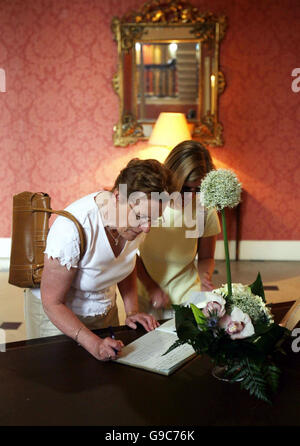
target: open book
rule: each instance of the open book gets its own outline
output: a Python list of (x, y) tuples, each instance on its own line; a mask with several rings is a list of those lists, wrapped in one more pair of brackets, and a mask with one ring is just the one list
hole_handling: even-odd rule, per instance
[(175, 319), (171, 319), (154, 330), (147, 333), (126, 346), (122, 350), (115, 362), (132, 366), (168, 376), (184, 363), (196, 355), (193, 347), (188, 344), (181, 345), (174, 349), (166, 355), (162, 356), (178, 338), (176, 333), (175, 324)]

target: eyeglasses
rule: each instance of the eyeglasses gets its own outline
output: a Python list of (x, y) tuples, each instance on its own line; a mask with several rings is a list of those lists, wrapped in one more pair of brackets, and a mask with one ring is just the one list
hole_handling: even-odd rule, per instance
[(201, 187), (199, 186), (195, 187), (191, 187), (183, 185), (183, 186), (180, 192), (182, 194), (186, 192), (196, 193), (201, 191)]

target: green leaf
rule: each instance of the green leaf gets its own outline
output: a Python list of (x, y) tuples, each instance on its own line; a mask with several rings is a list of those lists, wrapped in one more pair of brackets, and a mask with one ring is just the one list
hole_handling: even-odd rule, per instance
[(205, 322), (206, 322), (206, 318), (201, 309), (199, 308), (195, 305), (191, 303), (190, 306), (192, 310), (193, 314), (197, 324), (200, 325), (206, 325)]
[(199, 333), (199, 329), (195, 325), (194, 321), (192, 322), (188, 320), (187, 320), (183, 322), (182, 322), (176, 327), (177, 333), (179, 339), (186, 342), (190, 340), (193, 340)]
[(267, 387), (267, 383), (265, 379), (264, 372), (261, 364), (257, 363), (253, 360), (246, 358), (241, 364), (245, 370), (245, 377), (241, 383), (241, 387), (249, 391), (250, 395), (252, 395), (259, 399), (271, 404), (268, 394)]
[(178, 337), (181, 341), (187, 342), (191, 339), (195, 338), (199, 332), (193, 313), (190, 307), (186, 307), (179, 305), (173, 305), (175, 312), (175, 324)]
[(249, 338), (247, 338), (253, 340), (262, 335), (266, 333), (272, 329), (272, 327), (273, 323), (265, 324), (267, 323), (259, 321), (255, 323), (253, 323), (253, 325), (255, 330), (255, 334)]
[(175, 321), (176, 329), (179, 328), (177, 327), (186, 321), (188, 321), (193, 322), (196, 327), (196, 324), (193, 313), (190, 307), (187, 307), (179, 305), (172, 305), (175, 311)]
[(249, 285), (251, 290), (253, 294), (260, 296), (263, 300), (265, 303), (266, 301), (264, 291), (263, 283), (261, 277), (260, 272), (259, 272), (255, 281), (250, 285)]
[(272, 352), (274, 349), (276, 345), (286, 334), (286, 329), (275, 323), (271, 324), (270, 329), (261, 336), (258, 336), (253, 343), (257, 349), (266, 354)]
[(179, 339), (177, 339), (169, 348), (162, 356), (163, 356), (167, 354), (179, 346), (185, 343), (186, 342)]
[(190, 343), (198, 354), (202, 354), (207, 353), (212, 357), (209, 353), (209, 349), (211, 346), (213, 340), (213, 336), (212, 332), (208, 331), (199, 331), (198, 329), (198, 332), (196, 336), (192, 339)]

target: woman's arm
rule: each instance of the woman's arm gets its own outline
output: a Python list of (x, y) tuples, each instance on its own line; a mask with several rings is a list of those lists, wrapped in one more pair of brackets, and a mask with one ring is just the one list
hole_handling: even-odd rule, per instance
[(201, 282), (201, 289), (204, 291), (208, 291), (213, 290), (214, 286), (211, 280), (215, 265), (214, 257), (216, 242), (216, 236), (212, 236), (208, 237), (198, 238), (198, 272)]
[(136, 266), (132, 273), (120, 282), (118, 283), (118, 287), (123, 300), (126, 314), (125, 324), (134, 329), (138, 328), (134, 322), (139, 322), (148, 332), (160, 326), (154, 317), (145, 313), (140, 313), (138, 308), (137, 287), (136, 278), (137, 280), (137, 268)]
[(41, 292), (42, 302), (45, 312), (54, 325), (60, 330), (68, 336), (77, 341), (90, 353), (96, 358), (100, 360), (107, 360), (117, 356), (113, 349), (120, 351), (123, 346), (123, 342), (114, 340), (110, 338), (101, 339), (85, 326), (69, 308), (65, 305), (67, 293), (69, 290), (77, 272), (76, 267), (69, 270), (64, 266), (60, 265), (59, 260), (50, 258), (45, 254), (44, 263), (44, 268), (41, 283)]
[(170, 299), (167, 293), (165, 293), (155, 281), (151, 277), (147, 271), (142, 260), (140, 256), (137, 255), (137, 263), (136, 261), (137, 269), (137, 275), (139, 279), (143, 284), (147, 291), (150, 297), (150, 300), (153, 306), (157, 309), (162, 308), (166, 308), (170, 303)]

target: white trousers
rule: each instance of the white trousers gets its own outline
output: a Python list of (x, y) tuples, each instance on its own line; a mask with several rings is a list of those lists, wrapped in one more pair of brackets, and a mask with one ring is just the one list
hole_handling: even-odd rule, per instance
[[(39, 338), (43, 337), (54, 336), (63, 334), (49, 319), (44, 311), (41, 300), (35, 296), (33, 294), (29, 288), (24, 291), (25, 303), (25, 315), (26, 333), (27, 339)], [(118, 310), (116, 304), (105, 317), (99, 316), (82, 316), (76, 315), (80, 321), (82, 321), (88, 328), (92, 330), (94, 329), (105, 328), (109, 326), (118, 326), (119, 324)]]

